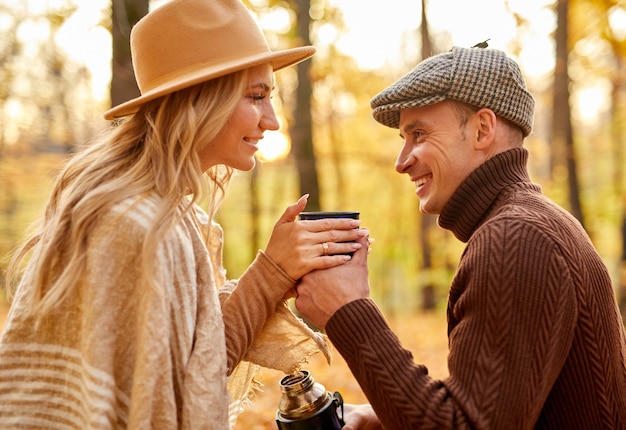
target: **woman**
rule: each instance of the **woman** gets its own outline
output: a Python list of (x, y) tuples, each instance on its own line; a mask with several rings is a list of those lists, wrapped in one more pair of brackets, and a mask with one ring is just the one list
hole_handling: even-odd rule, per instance
[[(107, 111), (106, 119), (121, 118), (110, 129), (72, 157), (61, 172), (38, 227), (13, 256), (8, 285), (17, 285), (0, 344), (0, 426), (59, 428), (228, 428), (244, 401), (256, 364), (292, 372), (309, 355), (326, 348), (325, 340), (298, 321), (283, 303), (299, 278), (310, 271), (342, 264), (350, 257), (326, 254), (352, 252), (360, 246), (350, 242), (363, 235), (355, 220), (292, 222), (306, 204), (306, 196), (287, 208), (275, 226), (268, 244), (238, 281), (227, 282), (221, 262), (222, 231), (211, 220), (234, 169), (247, 170), (254, 168), (257, 144), (266, 130), (276, 130), (279, 125), (270, 100), (274, 71), (310, 57), (315, 50), (309, 46), (272, 53), (255, 21), (238, 0), (172, 0), (148, 14), (135, 27), (131, 35), (133, 62), (141, 96)], [(207, 196), (211, 204), (208, 215), (196, 204)]]

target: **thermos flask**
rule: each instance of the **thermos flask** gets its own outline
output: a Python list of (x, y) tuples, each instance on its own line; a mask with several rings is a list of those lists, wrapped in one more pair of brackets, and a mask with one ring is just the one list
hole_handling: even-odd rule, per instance
[[(280, 382), (280, 386), (282, 394), (276, 414), (276, 422), (279, 430), (339, 430), (344, 426), (343, 415), (343, 400), (339, 392), (331, 393), (322, 385), (316, 382), (308, 370), (302, 370), (296, 373), (283, 377)], [(339, 408), (342, 415), (337, 414)]]

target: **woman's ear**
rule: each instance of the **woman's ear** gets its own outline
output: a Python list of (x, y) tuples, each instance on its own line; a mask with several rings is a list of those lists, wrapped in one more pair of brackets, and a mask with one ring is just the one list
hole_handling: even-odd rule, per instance
[(475, 120), (477, 125), (476, 130), (477, 134), (475, 142), (475, 148), (481, 150), (489, 148), (495, 140), (497, 118), (495, 114), (491, 109), (483, 108), (477, 111), (475, 115)]

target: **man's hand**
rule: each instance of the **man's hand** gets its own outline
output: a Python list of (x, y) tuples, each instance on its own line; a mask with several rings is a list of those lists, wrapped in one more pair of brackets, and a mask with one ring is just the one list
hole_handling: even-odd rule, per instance
[(297, 296), (295, 303), (297, 309), (319, 328), (324, 329), (329, 319), (339, 308), (352, 301), (363, 298), (368, 298), (370, 290), (369, 286), (367, 260), (369, 245), (368, 237), (362, 237), (356, 241), (363, 246), (354, 253), (351, 260), (341, 265), (327, 269), (313, 271), (302, 277), (301, 281), (296, 287)]
[(344, 419), (345, 425), (342, 430), (382, 430), (383, 428), (370, 404), (344, 404), (343, 408), (344, 410)]

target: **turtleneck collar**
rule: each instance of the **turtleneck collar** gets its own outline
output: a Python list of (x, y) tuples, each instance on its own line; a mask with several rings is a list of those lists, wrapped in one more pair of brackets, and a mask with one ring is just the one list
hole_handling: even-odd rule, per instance
[(439, 226), (452, 232), (461, 242), (467, 242), (482, 220), (502, 190), (513, 184), (523, 182), (540, 191), (539, 187), (530, 183), (530, 177), (527, 169), (528, 151), (524, 148), (515, 148), (498, 154), (485, 162), (470, 174), (466, 180), (460, 185), (442, 211), (438, 219)]

